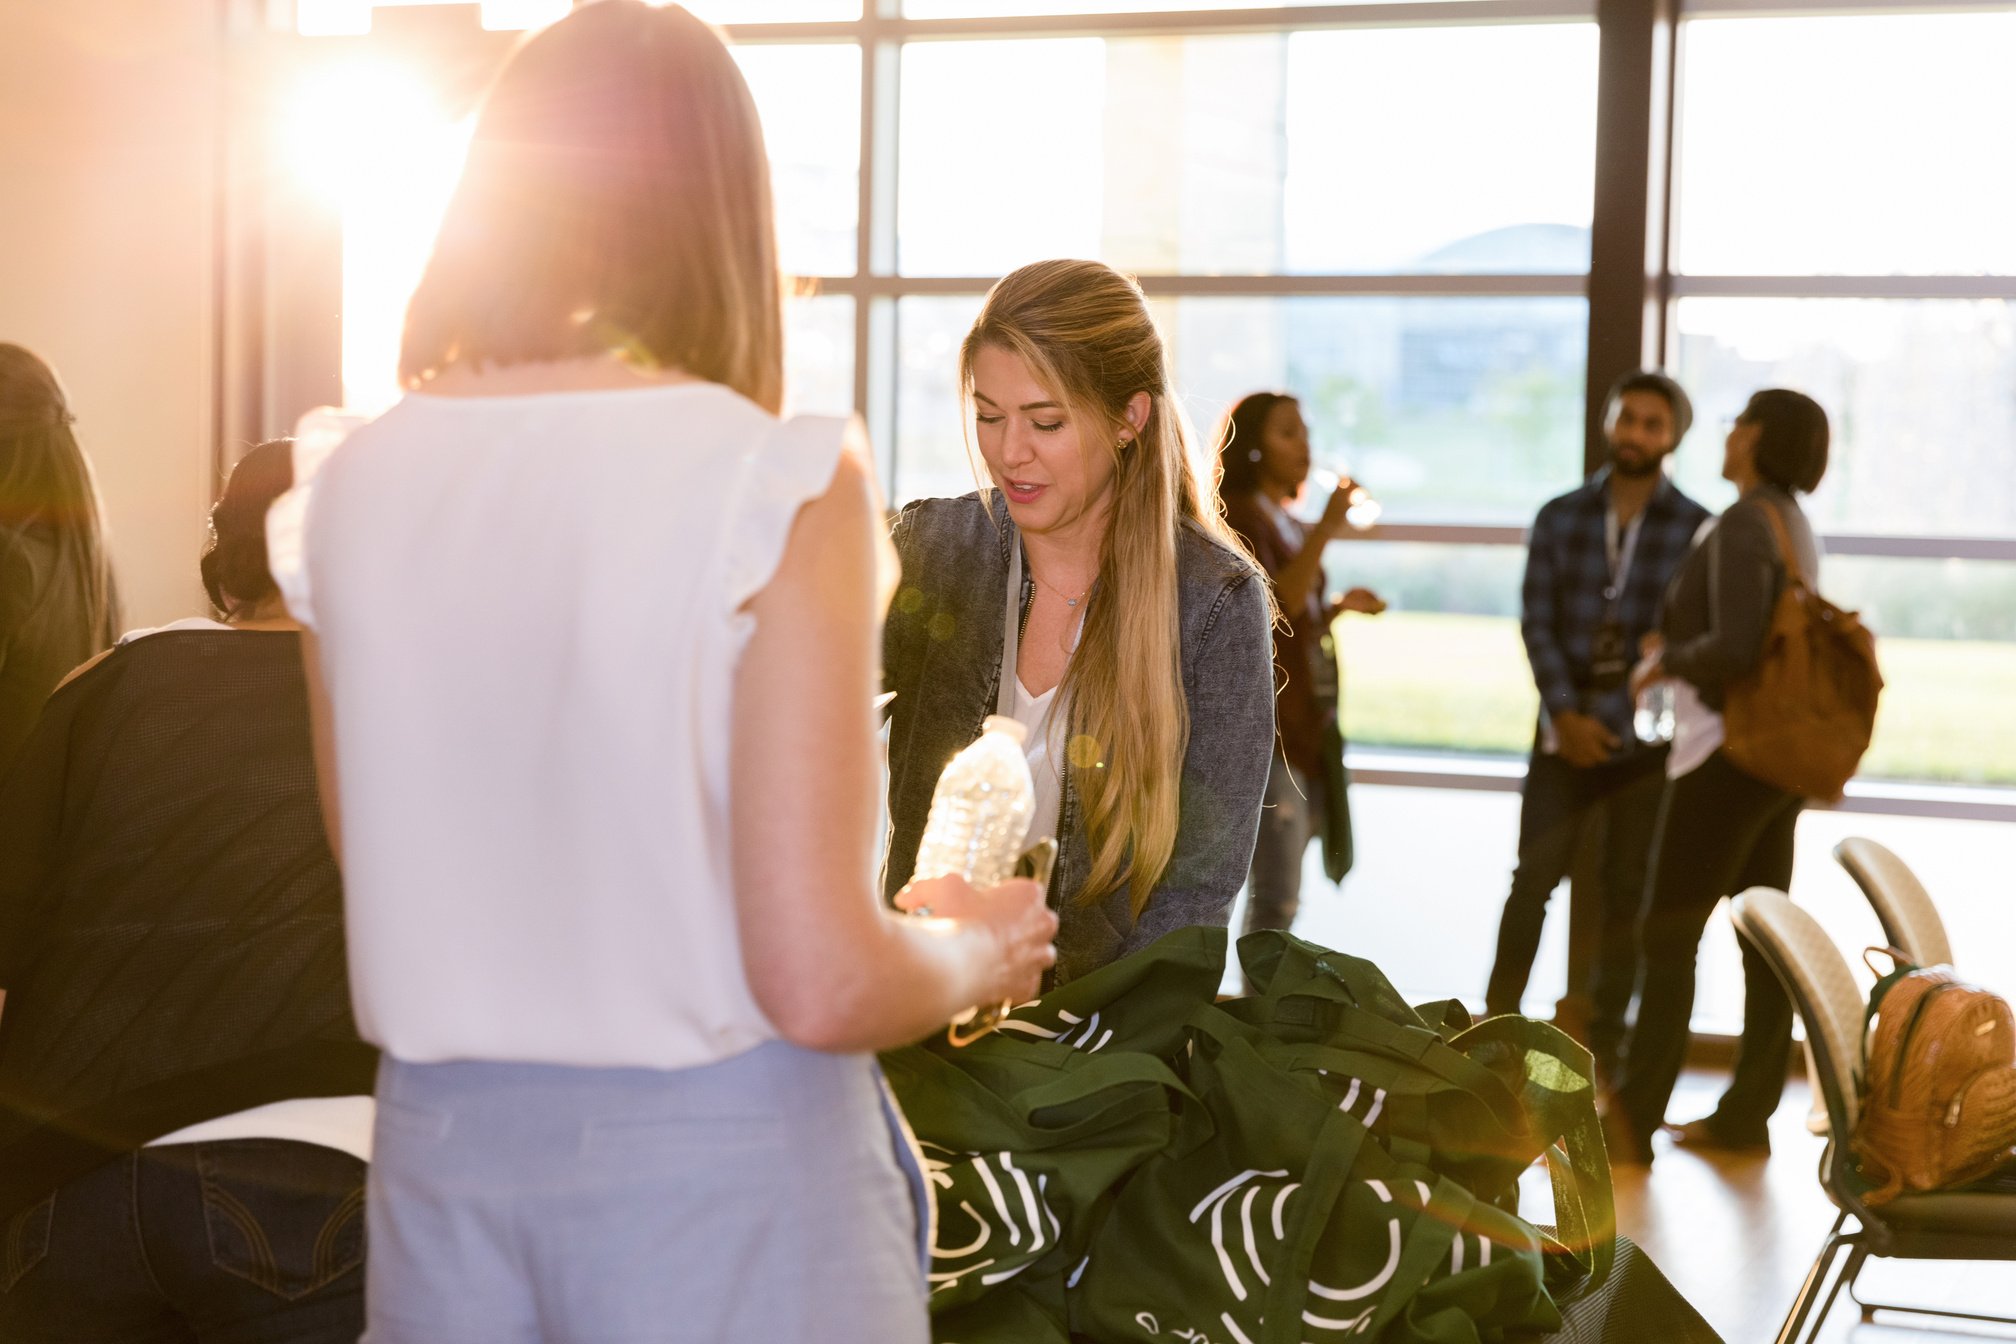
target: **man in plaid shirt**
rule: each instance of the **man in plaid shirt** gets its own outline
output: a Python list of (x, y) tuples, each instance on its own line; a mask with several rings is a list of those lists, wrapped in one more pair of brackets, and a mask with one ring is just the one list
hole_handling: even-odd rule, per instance
[(1568, 874), (1584, 822), (1600, 809), (1608, 815), (1603, 867), (1603, 932), (1591, 991), (1589, 1042), (1604, 1078), (1614, 1069), (1638, 968), (1635, 929), (1663, 782), (1667, 746), (1637, 741), (1627, 680), (1643, 635), (1655, 630), (1665, 588), (1710, 513), (1668, 481), (1662, 465), (1692, 423), (1691, 403), (1677, 382), (1655, 371), (1638, 371), (1620, 379), (1610, 392), (1604, 423), (1610, 461), (1582, 486), (1543, 505), (1532, 528), (1522, 594), (1522, 633), (1542, 704), (1536, 738), (1523, 791), (1518, 856), (1487, 991), (1488, 1013), (1519, 1012), (1551, 894)]

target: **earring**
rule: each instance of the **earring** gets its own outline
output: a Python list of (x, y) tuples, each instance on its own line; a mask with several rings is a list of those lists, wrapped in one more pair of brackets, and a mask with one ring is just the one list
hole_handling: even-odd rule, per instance
[(1248, 451), (1248, 456), (1250, 462), (1259, 463), (1262, 459), (1262, 454), (1259, 449), (1255, 448)]

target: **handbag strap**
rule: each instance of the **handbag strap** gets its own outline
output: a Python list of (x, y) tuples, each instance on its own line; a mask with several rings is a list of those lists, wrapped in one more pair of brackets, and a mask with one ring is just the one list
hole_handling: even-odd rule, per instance
[(1760, 503), (1775, 537), (1779, 554), (1787, 572), (1789, 585), (1804, 588), (1810, 588), (1794, 549), (1787, 525), (1776, 503), (1759, 499)]
[[(1559, 1239), (1579, 1262), (1586, 1250), (1588, 1273), (1580, 1285), (1560, 1297), (1564, 1301), (1590, 1293), (1607, 1281), (1614, 1265), (1616, 1225), (1615, 1200), (1608, 1158), (1594, 1104), (1593, 1067), (1588, 1051), (1552, 1025), (1512, 1016), (1503, 1016), (1482, 1022), (1456, 1038), (1455, 1048), (1467, 1051), (1495, 1043), (1553, 1059), (1585, 1084), (1571, 1089), (1545, 1088), (1557, 1098), (1544, 1106), (1522, 1108), (1528, 1115), (1537, 1115), (1553, 1192)], [(1531, 1060), (1522, 1063), (1530, 1075)]]
[(1309, 1272), (1320, 1240), (1344, 1194), (1349, 1177), (1367, 1137), (1368, 1129), (1351, 1117), (1332, 1110), (1324, 1120), (1302, 1178), (1303, 1198), (1298, 1201), (1284, 1245), (1285, 1253), (1267, 1293), (1262, 1344), (1300, 1344), (1301, 1318), (1308, 1292)]

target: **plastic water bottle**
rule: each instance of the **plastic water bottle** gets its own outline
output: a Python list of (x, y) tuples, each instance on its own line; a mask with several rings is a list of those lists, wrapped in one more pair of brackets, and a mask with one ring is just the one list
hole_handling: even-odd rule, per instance
[(1640, 693), (1635, 707), (1633, 728), (1638, 741), (1648, 744), (1668, 743), (1674, 739), (1676, 711), (1674, 690), (1670, 682), (1661, 682), (1648, 687)]
[[(1332, 495), (1344, 480), (1338, 473), (1320, 467), (1311, 469), (1300, 492), (1289, 504), (1288, 511), (1302, 521), (1313, 524), (1320, 520)], [(1376, 524), (1383, 510), (1365, 487), (1354, 483), (1345, 517), (1347, 525), (1358, 531), (1368, 530)]]
[(1009, 879), (1024, 846), (1035, 805), (1033, 781), (1024, 752), (1027, 731), (1022, 722), (999, 714), (985, 719), (981, 736), (952, 759), (938, 780), (912, 876), (914, 881), (957, 873), (979, 888), (991, 887)]

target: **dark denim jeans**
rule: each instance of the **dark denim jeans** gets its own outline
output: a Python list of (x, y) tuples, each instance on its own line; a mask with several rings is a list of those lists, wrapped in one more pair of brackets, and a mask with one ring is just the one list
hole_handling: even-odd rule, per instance
[[(1698, 950), (1706, 923), (1718, 902), (1755, 886), (1788, 891), (1794, 867), (1794, 831), (1804, 800), (1744, 773), (1718, 751), (1705, 764), (1669, 784), (1662, 806), (1642, 930), (1644, 970), (1638, 1013), (1626, 1051), (1625, 1075), (1615, 1100), (1638, 1138), (1649, 1138), (1662, 1123), (1688, 1049)], [(1734, 1143), (1768, 1141), (1767, 1123), (1785, 1089), (1792, 1042), (1793, 1009), (1775, 973), (1747, 941), (1742, 941), (1745, 995), (1743, 1028), (1733, 1079), (1709, 1119), (1718, 1139)]]
[(146, 1147), (79, 1177), (0, 1226), (0, 1340), (25, 1344), (354, 1344), (363, 1329), (364, 1163), (339, 1150), (276, 1138)]
[(1604, 1076), (1616, 1065), (1638, 972), (1637, 924), (1646, 890), (1649, 855), (1664, 782), (1665, 749), (1639, 751), (1621, 761), (1584, 769), (1535, 749), (1523, 789), (1517, 863), (1499, 929), (1496, 953), (1486, 993), (1488, 1014), (1518, 1013), (1540, 942), (1547, 904), (1553, 892), (1568, 877), (1585, 822), (1600, 808), (1608, 813), (1603, 851), (1601, 936), (1590, 988), (1590, 1047)]

